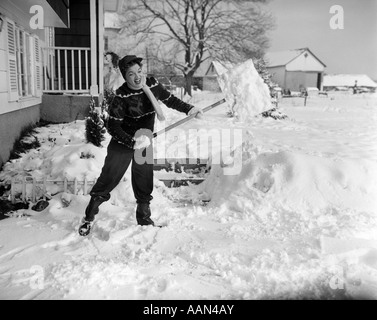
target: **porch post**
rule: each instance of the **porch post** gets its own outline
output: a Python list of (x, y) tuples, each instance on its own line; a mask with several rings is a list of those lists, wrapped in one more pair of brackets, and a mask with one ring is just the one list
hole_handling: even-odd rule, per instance
[(91, 81), (90, 94), (94, 96), (98, 96), (97, 69), (98, 71), (97, 62), (97, 21), (96, 16), (97, 18), (96, 9), (96, 0), (90, 0), (90, 25), (91, 31), (90, 35), (91, 57)]
[(99, 93), (103, 93), (104, 88), (104, 84), (103, 80), (104, 78), (103, 74), (104, 70), (103, 65), (104, 67), (104, 4), (103, 0), (98, 0), (98, 47), (99, 45), (98, 51), (99, 57), (98, 61), (99, 65), (98, 71), (99, 69)]

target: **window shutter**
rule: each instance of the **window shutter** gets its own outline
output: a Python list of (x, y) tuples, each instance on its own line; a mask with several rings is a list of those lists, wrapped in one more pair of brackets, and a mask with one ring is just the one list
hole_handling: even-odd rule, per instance
[(18, 90), (17, 67), (16, 50), (16, 40), (15, 25), (12, 21), (7, 21), (7, 41), (8, 63), (8, 101), (16, 101), (19, 99)]
[(39, 97), (42, 95), (42, 65), (41, 61), (42, 61), (41, 53), (41, 49), (39, 39), (40, 38), (36, 37), (34, 39), (34, 47), (35, 67), (35, 88), (36, 96)]

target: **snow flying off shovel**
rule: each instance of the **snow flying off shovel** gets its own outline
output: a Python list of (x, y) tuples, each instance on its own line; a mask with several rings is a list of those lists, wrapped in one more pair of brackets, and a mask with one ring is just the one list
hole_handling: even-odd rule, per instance
[[(232, 104), (231, 110), (236, 104), (236, 100), (239, 102), (238, 105), (241, 112), (241, 119), (260, 114), (265, 111), (271, 109), (271, 100), (269, 88), (259, 74), (254, 65), (252, 59), (250, 59), (230, 69), (223, 66), (215, 60), (214, 65), (217, 70), (220, 89), (225, 94), (225, 98), (203, 109), (202, 108), (203, 113), (227, 101)], [(184, 123), (194, 118), (197, 114), (193, 114), (153, 134), (153, 138)], [(242, 87), (242, 91), (238, 89)]]
[[(192, 119), (196, 117), (197, 113), (196, 113), (182, 119), (155, 133), (153, 135), (154, 138), (159, 135), (172, 129), (182, 124), (187, 122)], [(222, 104), (226, 102), (226, 99), (223, 99), (213, 104), (202, 109), (203, 113), (204, 113), (216, 107), (217, 106)]]

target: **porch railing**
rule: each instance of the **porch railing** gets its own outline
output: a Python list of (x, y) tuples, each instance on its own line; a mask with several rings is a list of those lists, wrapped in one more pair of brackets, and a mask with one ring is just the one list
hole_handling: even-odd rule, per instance
[(84, 47), (43, 47), (43, 73), (44, 77), (43, 86), (43, 92), (48, 93), (90, 93), (90, 81), (91, 77), (90, 72), (90, 48)]

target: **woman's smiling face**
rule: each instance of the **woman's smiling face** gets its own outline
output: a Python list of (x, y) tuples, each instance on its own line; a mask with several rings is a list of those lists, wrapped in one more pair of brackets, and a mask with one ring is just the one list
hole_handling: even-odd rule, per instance
[(143, 84), (142, 80), (144, 76), (142, 71), (142, 67), (137, 64), (134, 64), (134, 65), (128, 68), (126, 72), (126, 79), (125, 79), (128, 85), (131, 89), (137, 90), (142, 88)]

